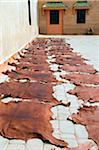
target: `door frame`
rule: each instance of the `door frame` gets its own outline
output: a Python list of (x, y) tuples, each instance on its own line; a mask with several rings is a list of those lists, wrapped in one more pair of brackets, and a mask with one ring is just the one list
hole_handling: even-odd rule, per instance
[(55, 35), (59, 34), (59, 35), (63, 34), (63, 14), (64, 10), (60, 9), (55, 9), (53, 10), (58, 10), (59, 12), (59, 24), (50, 24), (50, 11), (54, 9), (48, 9), (46, 12), (47, 16), (46, 17), (46, 30), (47, 34), (55, 34)]

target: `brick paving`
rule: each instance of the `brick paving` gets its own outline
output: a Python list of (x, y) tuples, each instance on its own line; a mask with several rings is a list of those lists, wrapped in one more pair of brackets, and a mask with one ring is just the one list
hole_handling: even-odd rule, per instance
[[(57, 57), (62, 57), (62, 53), (66, 55), (66, 50), (70, 50), (72, 55), (72, 52), (68, 44), (65, 43), (63, 39), (59, 39), (49, 38), (47, 39), (41, 39), (37, 40), (45, 41), (45, 46), (42, 46), (40, 42), (34, 41), (33, 42), (32, 48), (36, 50), (40, 48), (46, 51), (46, 57), (44, 58), (48, 64), (49, 69), (41, 69), (46, 72), (50, 71), (51, 75), (53, 79), (56, 79), (55, 85), (53, 85), (53, 92), (52, 94), (55, 99), (66, 104), (70, 101), (70, 106), (66, 107), (62, 105), (54, 107), (50, 110), (53, 112), (53, 120), (50, 121), (54, 130), (53, 135), (55, 138), (63, 140), (68, 143), (68, 147), (71, 149), (80, 150), (89, 150), (87, 149), (94, 150), (98, 150), (97, 144), (94, 141), (94, 139), (87, 139), (89, 138), (89, 134), (87, 131), (85, 126), (80, 124), (75, 124), (71, 121), (67, 119), (74, 113), (77, 113), (79, 108), (84, 106), (84, 101), (81, 99), (78, 100), (78, 97), (75, 96), (68, 93), (69, 90), (72, 90), (77, 86), (64, 78), (62, 77), (69, 73), (71, 73), (66, 70), (62, 70), (61, 65), (64, 65), (65, 62), (62, 59), (62, 64), (58, 64), (57, 59)], [(57, 149), (55, 150), (60, 150), (61, 148), (51, 145), (52, 144), (45, 143), (41, 140), (36, 138), (37, 139), (31, 139), (26, 142), (22, 140), (9, 140), (5, 138), (1, 137), (0, 138), (0, 150), (48, 150)], [(7, 75), (2, 75), (0, 81), (1, 82), (12, 80), (11, 79), (8, 73)], [(6, 103), (13, 100), (13, 101), (17, 101), (20, 99), (14, 98), (4, 98), (0, 101), (2, 101)], [(21, 59), (22, 55), (24, 56), (24, 54), (27, 50), (31, 50), (31, 45), (30, 43), (28, 47), (25, 51), (25, 49), (21, 52), (19, 53), (22, 54), (17, 56)], [(70, 65), (73, 60), (75, 62), (75, 60), (71, 59), (70, 63)], [(40, 57), (39, 52), (36, 56)], [(76, 62), (77, 63), (78, 62), (79, 63), (79, 58)], [(84, 61), (80, 61), (82, 64), (83, 62)], [(19, 82), (21, 82), (20, 80), (19, 78)], [(31, 78), (29, 82), (31, 82)], [(34, 79), (37, 80), (37, 78)], [(42, 79), (39, 80), (42, 81)]]

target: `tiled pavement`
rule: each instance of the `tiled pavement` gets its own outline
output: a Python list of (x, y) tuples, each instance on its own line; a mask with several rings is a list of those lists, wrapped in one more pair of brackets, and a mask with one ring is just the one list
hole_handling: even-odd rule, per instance
[[(55, 71), (54, 72), (54, 75), (57, 80), (62, 82), (62, 83), (57, 85), (53, 87), (54, 92), (53, 96), (58, 100), (63, 102), (66, 103), (70, 102), (72, 104), (68, 107), (60, 106), (55, 107), (53, 111), (53, 108), (52, 111), (54, 114), (54, 118), (57, 120), (52, 121), (52, 126), (53, 124), (54, 131), (53, 135), (57, 138), (61, 139), (67, 142), (68, 142), (70, 148), (76, 147), (80, 144), (84, 143), (88, 141), (88, 133), (86, 129), (83, 125), (77, 124), (72, 123), (71, 121), (67, 120), (68, 117), (74, 113), (76, 113), (83, 103), (83, 101), (81, 100), (78, 101), (76, 96), (68, 94), (67, 91), (74, 89), (75, 86), (68, 81), (61, 78), (61, 75), (63, 75), (67, 73), (63, 70), (60, 70), (59, 72), (58, 65), (56, 64), (51, 64), (51, 70)], [(97, 150), (97, 147), (94, 142), (93, 146), (94, 145), (90, 150)], [(48, 63), (51, 63), (51, 59), (50, 62)], [(68, 131), (65, 130), (69, 129), (68, 130)], [(53, 58), (52, 61), (53, 63)]]
[[(55, 119), (51, 121), (52, 125), (54, 129), (53, 136), (54, 136), (67, 142), (68, 143), (70, 148), (76, 147), (80, 144), (85, 143), (88, 141), (91, 141), (93, 146), (89, 149), (92, 150), (98, 150), (97, 146), (93, 141), (88, 139), (88, 133), (86, 129), (83, 125), (77, 124), (75, 124), (67, 119), (70, 115), (77, 112), (79, 110), (77, 110), (83, 103), (82, 99), (78, 101), (76, 96), (65, 93), (76, 86), (72, 85), (74, 84), (68, 83), (70, 82), (66, 80), (61, 78), (60, 75), (65, 74), (66, 74), (66, 72), (62, 70), (58, 71), (58, 66), (59, 65), (50, 63), (56, 60), (53, 59), (53, 56), (48, 56), (48, 61), (51, 68), (52, 71), (53, 69), (53, 73), (55, 77), (60, 83), (53, 87), (53, 91), (54, 91), (53, 95), (56, 99), (60, 101), (62, 100), (64, 103), (71, 102), (71, 105), (68, 107), (61, 106), (57, 106), (51, 109), (53, 113), (53, 118)], [(60, 148), (58, 148), (49, 144), (45, 143), (47, 144), (43, 143), (40, 139), (32, 139), (27, 141), (27, 142), (20, 140), (9, 140), (2, 137), (0, 137), (0, 150), (60, 150)], [(8, 80), (7, 76), (3, 76), (0, 78), (0, 82), (2, 82), (6, 80)], [(83, 148), (80, 149), (83, 150)], [(50, 51), (50, 48), (49, 49)]]

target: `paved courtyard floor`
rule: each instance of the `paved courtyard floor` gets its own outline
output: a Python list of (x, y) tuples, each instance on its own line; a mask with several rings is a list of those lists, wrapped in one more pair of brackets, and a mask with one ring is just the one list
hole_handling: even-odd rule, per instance
[[(61, 146), (56, 146), (55, 142), (47, 142), (51, 139), (33, 138), (26, 141), (22, 139), (20, 134), (20, 138), (16, 140), (13, 136), (11, 137), (12, 133), (10, 130), (10, 129), (14, 123), (7, 127), (2, 122), (0, 125), (0, 133), (4, 134), (0, 138), (0, 150), (98, 150), (99, 143), (99, 139), (98, 135), (99, 131), (99, 121), (98, 117), (99, 111), (99, 93), (99, 75), (98, 73), (99, 69), (99, 36), (58, 36), (58, 38), (50, 36), (42, 36), (40, 35), (37, 40), (35, 40), (20, 51), (20, 53), (16, 54), (13, 59), (9, 60), (11, 64), (4, 64), (0, 67), (1, 71), (0, 76), (0, 93), (1, 103), (9, 104), (11, 102), (19, 103), (23, 99), (28, 99), (28, 94), (27, 98), (23, 98), (26, 93), (25, 92), (20, 99), (19, 92), (16, 97), (12, 96), (14, 87), (13, 86), (12, 91), (8, 90), (2, 90), (1, 84), (4, 83), (5, 88), (5, 82), (9, 83), (14, 82), (19, 82), (24, 84), (27, 82), (32, 83), (39, 82), (42, 84), (51, 84), (52, 90), (52, 95), (47, 95), (48, 100), (48, 96), (52, 97), (60, 103), (59, 105), (51, 108), (53, 114), (49, 122), (51, 123), (53, 130), (52, 136), (56, 138), (68, 143), (67, 147), (61, 148)], [(25, 64), (25, 66), (24, 70), (27, 69), (26, 66), (30, 67), (31, 62), (33, 66), (34, 65), (42, 65), (43, 70), (38, 67), (37, 69), (32, 68), (29, 70), (23, 71), (21, 67), (24, 67), (23, 64)], [(6, 109), (2, 116), (2, 110), (0, 113), (0, 122), (5, 119), (4, 114), (7, 114)], [(38, 90), (36, 96), (40, 95), (41, 91)], [(35, 72), (41, 74), (34, 76)], [(90, 113), (89, 108), (90, 108), (94, 111)], [(87, 88), (86, 92), (81, 88)], [(26, 124), (28, 133), (28, 128), (29, 124)], [(30, 54), (26, 55), (29, 49)], [(33, 74), (29, 76), (29, 71)], [(48, 103), (47, 101), (43, 101), (43, 103)], [(86, 80), (87, 76), (91, 77)], [(77, 112), (81, 113), (76, 116)], [(46, 114), (44, 114), (44, 118), (46, 118)], [(7, 95), (10, 91), (10, 96)], [(88, 125), (93, 125), (92, 128)], [(27, 86), (25, 90), (28, 91)], [(13, 127), (11, 131), (15, 130)], [(42, 52), (42, 55), (38, 54)], [(33, 59), (29, 59), (30, 56)], [(15, 121), (13, 118), (11, 121)], [(5, 137), (13, 138), (9, 139)], [(90, 88), (92, 90), (89, 92)], [(76, 94), (74, 93), (76, 89)], [(22, 127), (20, 129), (22, 132)], [(35, 58), (32, 56), (36, 56)], [(86, 95), (87, 89), (88, 91)], [(16, 123), (20, 123), (20, 121)], [(39, 51), (39, 53), (36, 52)]]

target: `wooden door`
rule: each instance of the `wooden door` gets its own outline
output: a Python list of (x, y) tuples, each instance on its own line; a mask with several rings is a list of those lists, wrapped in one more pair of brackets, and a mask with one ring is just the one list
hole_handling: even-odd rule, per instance
[(52, 35), (57, 34), (62, 34), (63, 22), (63, 10), (48, 10), (47, 13), (47, 21), (46, 19), (47, 23), (47, 34), (54, 34)]

